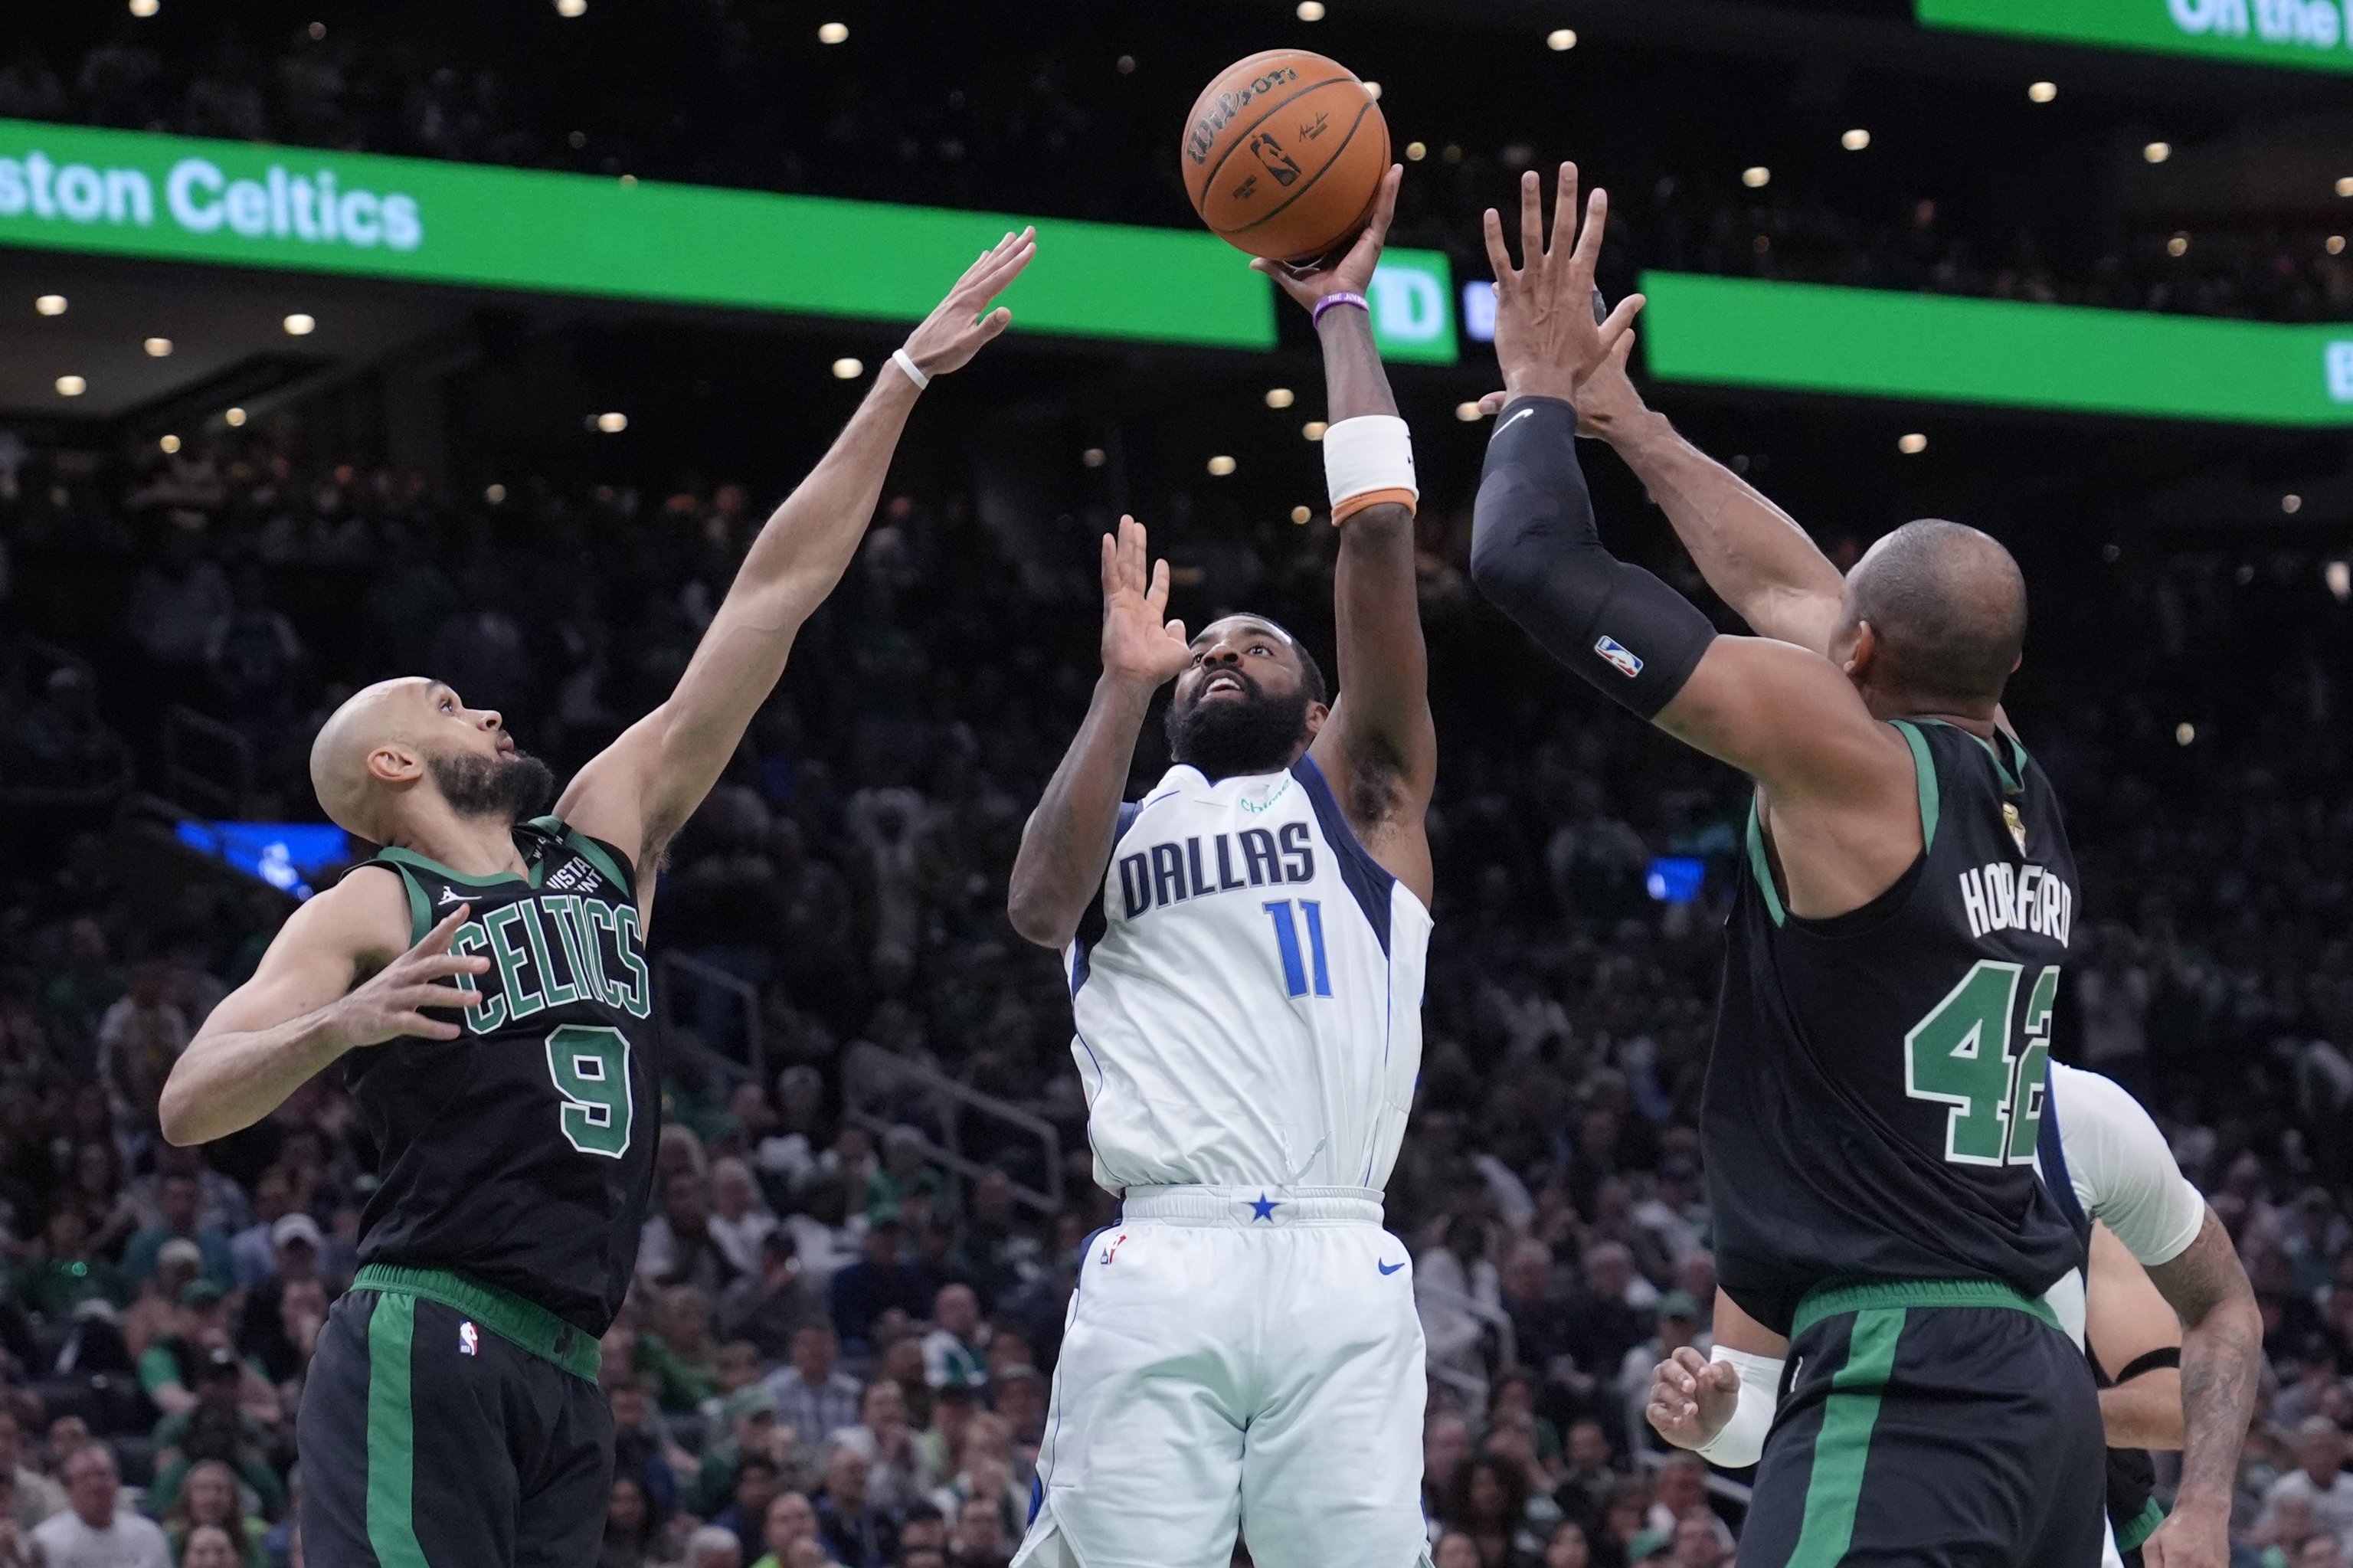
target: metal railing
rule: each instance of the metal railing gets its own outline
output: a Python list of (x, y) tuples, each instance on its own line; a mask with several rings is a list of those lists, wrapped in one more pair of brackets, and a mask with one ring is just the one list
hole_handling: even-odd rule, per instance
[[(174, 705), (165, 711), (160, 733), (164, 791), (175, 804), (215, 816), (236, 818), (251, 792), (253, 768), (249, 744), (238, 731), (183, 705)], [(201, 760), (216, 764), (225, 761), (227, 778), (197, 764)]]
[(685, 1024), (676, 1012), (681, 997), (715, 987), (733, 996), (743, 1018), (744, 1058), (739, 1063), (708, 1039), (702, 1040), (705, 1063), (728, 1080), (730, 1089), (745, 1080), (766, 1086), (767, 1073), (760, 994), (756, 986), (736, 975), (678, 950), (664, 950), (655, 959), (655, 980), (658, 1014), (666, 1033)]
[(1060, 1137), (1053, 1124), (1011, 1103), (982, 1092), (869, 1043), (858, 1043), (842, 1058), (842, 1090), (845, 1118), (880, 1137), (899, 1123), (888, 1107), (912, 1096), (932, 1099), (947, 1142), (943, 1146), (917, 1129), (925, 1158), (947, 1170), (955, 1181), (979, 1177), (991, 1167), (965, 1156), (959, 1123), (966, 1112), (988, 1116), (1039, 1139), (1043, 1150), (1044, 1191), (1015, 1180), (1011, 1185), (1016, 1201), (1051, 1216), (1063, 1207)]

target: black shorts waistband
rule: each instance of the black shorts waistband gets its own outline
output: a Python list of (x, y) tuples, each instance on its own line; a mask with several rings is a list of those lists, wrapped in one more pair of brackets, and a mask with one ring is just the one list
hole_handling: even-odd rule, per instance
[(1789, 1337), (1793, 1340), (1810, 1327), (1829, 1318), (1873, 1308), (1996, 1308), (2021, 1311), (2041, 1319), (2054, 1330), (2064, 1332), (2055, 1312), (2046, 1301), (2027, 1297), (2005, 1283), (1989, 1279), (1947, 1279), (1939, 1280), (1831, 1280), (1816, 1287), (1800, 1300), (1794, 1315)]

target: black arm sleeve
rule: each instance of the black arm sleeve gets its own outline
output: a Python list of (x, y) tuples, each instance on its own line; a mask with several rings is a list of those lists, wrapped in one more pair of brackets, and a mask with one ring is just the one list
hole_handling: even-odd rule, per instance
[(1488, 449), (1475, 509), (1471, 572), (1479, 588), (1546, 650), (1608, 695), (1648, 721), (1679, 693), (1716, 633), (1702, 611), (1648, 571), (1619, 561), (1603, 547), (1575, 450), (1577, 416), (1572, 406), (1555, 397), (1528, 397), (1513, 401), (1501, 416)]

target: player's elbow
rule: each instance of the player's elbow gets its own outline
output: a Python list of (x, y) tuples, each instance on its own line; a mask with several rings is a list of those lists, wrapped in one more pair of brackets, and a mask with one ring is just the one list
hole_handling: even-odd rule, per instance
[(1008, 890), (1008, 915), (1014, 930), (1027, 941), (1056, 951), (1066, 946), (1075, 934), (1079, 916), (1066, 908), (1066, 901), (1051, 897), (1050, 891), (1017, 877)]
[(158, 1102), (158, 1128), (165, 1141), (178, 1148), (209, 1141), (217, 1133), (205, 1125), (199, 1099), (187, 1072), (175, 1070), (167, 1077)]

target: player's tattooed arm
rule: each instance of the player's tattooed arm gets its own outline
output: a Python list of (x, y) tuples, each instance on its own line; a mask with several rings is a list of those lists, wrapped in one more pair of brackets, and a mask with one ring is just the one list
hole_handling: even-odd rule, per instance
[(2147, 1274), (2184, 1324), (2180, 1374), (2184, 1425), (2181, 1478), (2173, 1511), (2143, 1548), (2148, 1568), (2221, 1568), (2229, 1560), (2228, 1522), (2239, 1457), (2255, 1402), (2262, 1364), (2263, 1322), (2250, 1283), (2223, 1224), (2210, 1207), (2198, 1238), (2173, 1261), (2150, 1266)]
[(456, 1015), (472, 998), (454, 979), (485, 972), (488, 958), (450, 952), (451, 940), (470, 912), (462, 904), (412, 946), (402, 948), (410, 922), (406, 895), (396, 877), (362, 871), (301, 906), (274, 938), (252, 978), (218, 1003), (173, 1068), (160, 1097), (159, 1117), (163, 1136), (175, 1145), (202, 1144), (242, 1129), (269, 1114), (301, 1086), (348, 1051), (401, 1037), (451, 1041), (462, 1032)]
[[(642, 867), (650, 866), (716, 781), (781, 674), (798, 629), (838, 584), (864, 536), (904, 426), (920, 391), (913, 378), (886, 362), (859, 408), (825, 456), (762, 527), (671, 695), (580, 771), (558, 804), (557, 812), (578, 830), (618, 846)], [(1034, 232), (1027, 229), (984, 251), (902, 347), (926, 378), (958, 369), (1010, 323), (1009, 311), (989, 305), (1035, 255)], [(641, 906), (649, 897), (653, 878), (641, 876)]]
[(1123, 517), (1116, 534), (1105, 535), (1101, 548), (1104, 608), (1102, 638), (1103, 669), (1083, 722), (1026, 825), (1008, 885), (1008, 917), (1018, 932), (1030, 942), (1058, 949), (1071, 941), (1103, 887), (1135, 745), (1155, 691), (1190, 663), (1191, 651), (1182, 621), (1165, 619), (1171, 581), (1167, 562), (1150, 560), (1145, 531), (1133, 517)]
[[(1343, 524), (1335, 578), (1337, 696), (1311, 748), (1355, 830), (1374, 856), (1426, 902), (1433, 895), (1433, 878), (1424, 821), (1437, 771), (1437, 742), (1428, 700), (1428, 660), (1419, 618), (1413, 512), (1404, 504), (1386, 503), (1363, 507)], [(1398, 414), (1365, 310), (1335, 307), (1315, 323), (1324, 364), (1328, 421)], [(1367, 228), (1335, 262), (1303, 269), (1255, 261), (1293, 301), (1311, 310), (1330, 293), (1364, 293), (1377, 265), (1402, 180), (1401, 164), (1384, 176)]]

